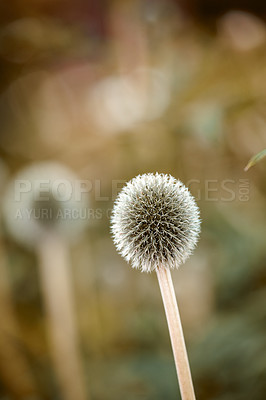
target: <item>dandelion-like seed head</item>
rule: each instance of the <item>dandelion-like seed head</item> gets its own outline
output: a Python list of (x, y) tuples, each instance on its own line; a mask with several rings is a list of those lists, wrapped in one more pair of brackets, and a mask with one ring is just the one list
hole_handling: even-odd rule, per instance
[(76, 184), (79, 178), (66, 166), (56, 162), (47, 162), (35, 163), (20, 170), (8, 184), (3, 197), (3, 214), (6, 228), (11, 237), (20, 243), (30, 248), (33, 248), (40, 243), (47, 234), (55, 233), (70, 241), (75, 241), (87, 225), (88, 220), (80, 217), (87, 208), (87, 195), (81, 196), (80, 187)]
[(115, 202), (111, 218), (111, 228), (115, 245), (118, 251), (133, 267), (145, 272), (150, 272), (160, 267), (171, 268), (176, 268), (186, 260), (195, 248), (200, 231), (200, 225), (199, 210), (193, 197), (188, 190), (180, 181), (169, 175), (148, 173), (150, 174), (139, 175), (126, 184), (119, 194)]

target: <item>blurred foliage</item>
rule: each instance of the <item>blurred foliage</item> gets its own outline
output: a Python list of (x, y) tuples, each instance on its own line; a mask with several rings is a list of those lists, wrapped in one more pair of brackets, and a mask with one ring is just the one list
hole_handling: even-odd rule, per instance
[(248, 163), (246, 167), (245, 166), (245, 171), (249, 170), (248, 169), (256, 164), (263, 159), (266, 155), (266, 149), (263, 150), (251, 158)]

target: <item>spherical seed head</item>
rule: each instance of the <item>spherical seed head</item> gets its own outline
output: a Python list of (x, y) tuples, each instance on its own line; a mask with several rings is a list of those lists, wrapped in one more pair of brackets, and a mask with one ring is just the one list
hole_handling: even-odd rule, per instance
[[(34, 248), (40, 244), (47, 233), (57, 233), (65, 239), (71, 241), (76, 240), (83, 231), (87, 225), (88, 219), (78, 218), (87, 207), (87, 200), (85, 195), (81, 200), (78, 184), (77, 186), (78, 178), (68, 167), (56, 162), (45, 162), (35, 163), (20, 170), (16, 175), (9, 183), (5, 191), (3, 198), (3, 215), (6, 228), (11, 237), (20, 243), (30, 248)], [(58, 189), (61, 182), (65, 187), (65, 192), (61, 194)]]
[(149, 174), (139, 175), (126, 184), (119, 194), (115, 202), (111, 218), (111, 228), (115, 245), (118, 251), (133, 267), (145, 272), (150, 272), (160, 267), (171, 268), (176, 268), (186, 260), (195, 248), (200, 231), (200, 225), (199, 210), (193, 197), (188, 190), (180, 181), (168, 174)]

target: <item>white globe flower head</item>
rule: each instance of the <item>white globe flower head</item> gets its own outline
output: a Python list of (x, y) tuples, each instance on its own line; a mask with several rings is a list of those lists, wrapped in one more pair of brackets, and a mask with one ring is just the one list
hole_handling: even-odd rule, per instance
[(76, 185), (78, 178), (69, 168), (59, 163), (50, 161), (46, 162), (35, 163), (20, 170), (10, 182), (3, 197), (3, 211), (5, 223), (8, 233), (17, 241), (30, 248), (34, 247), (42, 241), (43, 236), (52, 232), (57, 233), (69, 241), (75, 241), (81, 232), (82, 233), (87, 226), (88, 220), (80, 217), (87, 212), (88, 202), (87, 196), (81, 196), (78, 185)]
[(185, 261), (193, 251), (197, 243), (200, 231), (200, 223), (199, 210), (194, 198), (183, 184), (172, 176), (158, 173), (139, 175), (126, 184), (119, 194), (115, 202), (111, 218), (111, 228), (115, 245), (118, 251), (127, 261), (131, 263), (133, 268), (139, 269), (144, 272), (150, 272), (158, 268), (176, 268)]

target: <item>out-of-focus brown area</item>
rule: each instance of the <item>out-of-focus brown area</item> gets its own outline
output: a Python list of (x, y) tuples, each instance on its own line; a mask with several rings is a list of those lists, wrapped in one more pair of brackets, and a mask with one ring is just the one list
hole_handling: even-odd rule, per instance
[[(203, 400), (264, 400), (266, 391), (266, 229), (266, 167), (264, 159), (245, 173), (244, 168), (250, 158), (266, 147), (266, 7), (263, 1), (137, 1), (26, 1), (1, 2), (0, 9), (0, 195), (1, 214), (0, 245), (0, 400), (65, 399), (69, 387), (82, 386), (80, 397), (95, 400), (176, 399), (179, 393), (166, 323), (156, 277), (132, 270), (116, 252), (110, 234), (109, 217), (116, 194), (125, 182), (138, 174), (149, 172), (169, 173), (183, 181), (195, 196), (201, 211), (202, 233), (197, 249), (186, 265), (172, 273), (182, 318), (197, 398)], [(86, 198), (87, 213), (79, 213), (77, 191), (73, 192), (74, 205), (66, 203), (77, 213), (66, 217), (56, 235), (64, 238), (64, 257), (59, 272), (54, 270), (60, 257), (55, 245), (43, 247), (42, 234), (27, 216), (23, 219), (17, 211), (27, 207), (44, 208), (43, 203), (21, 203), (15, 197), (19, 188), (28, 200), (24, 187), (18, 185), (20, 179), (57, 179), (57, 171), (71, 171), (71, 180)], [(71, 374), (72, 359), (80, 366), (82, 378)], [(51, 274), (44, 273), (46, 264)]]

